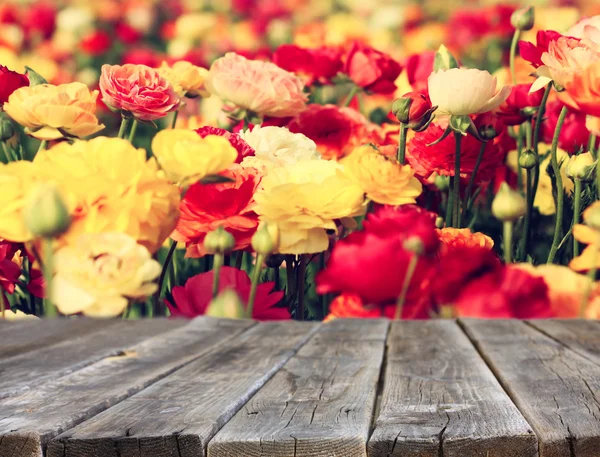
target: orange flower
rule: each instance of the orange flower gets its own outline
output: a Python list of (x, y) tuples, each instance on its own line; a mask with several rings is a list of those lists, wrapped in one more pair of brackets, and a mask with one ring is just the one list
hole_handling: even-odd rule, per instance
[(478, 247), (485, 248), (490, 250), (493, 248), (494, 244), (493, 240), (488, 236), (480, 232), (473, 233), (469, 228), (459, 229), (448, 227), (449, 228), (437, 229), (438, 235), (442, 244), (442, 249), (445, 253), (450, 249), (458, 247), (467, 247), (465, 248)]
[(584, 71), (574, 74), (572, 80), (565, 86), (566, 91), (558, 94), (560, 99), (565, 103), (591, 116), (600, 117), (600, 60), (587, 67)]
[(380, 307), (366, 307), (362, 299), (358, 295), (352, 294), (342, 294), (335, 298), (332, 302), (329, 309), (330, 313), (325, 317), (324, 322), (330, 321), (337, 318), (381, 318), (382, 315)]

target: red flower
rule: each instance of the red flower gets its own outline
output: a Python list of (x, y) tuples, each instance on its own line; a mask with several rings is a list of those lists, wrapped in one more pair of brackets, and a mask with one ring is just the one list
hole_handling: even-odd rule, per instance
[(161, 64), (164, 59), (159, 53), (151, 49), (139, 48), (135, 48), (125, 53), (122, 58), (122, 64), (134, 64), (145, 65), (152, 68), (158, 68)]
[[(590, 133), (586, 126), (586, 114), (577, 111), (569, 110), (559, 136), (559, 147), (572, 154), (580, 150), (581, 148), (586, 149)], [(542, 135), (544, 143), (551, 144), (562, 107), (564, 106), (562, 102), (557, 100), (548, 103), (545, 112), (545, 120), (542, 125)]]
[(396, 90), (395, 81), (401, 72), (402, 68), (399, 63), (394, 60), (390, 56), (358, 42), (354, 42), (347, 56), (344, 68), (344, 72), (359, 86), (368, 91), (373, 93), (388, 94), (392, 93)]
[(529, 107), (539, 107), (542, 101), (543, 95), (543, 91), (537, 91), (533, 93), (529, 93), (532, 84), (519, 84), (513, 87), (511, 93), (505, 102), (498, 108), (497, 115), (502, 119), (505, 124), (510, 126), (519, 125), (526, 121), (529, 117), (523, 115), (522, 110)]
[(428, 87), (427, 82), (428, 78), (433, 71), (434, 67), (435, 51), (425, 51), (419, 54), (414, 54), (408, 57), (405, 63), (405, 67), (408, 79), (409, 82), (414, 91), (423, 92), (427, 92)]
[[(17, 282), (21, 274), (21, 267), (12, 260), (15, 253), (13, 248), (15, 244), (3, 241), (2, 241), (0, 243), (0, 288), (10, 294), (13, 294)], [(4, 294), (0, 293), (0, 297)]]
[(286, 70), (297, 74), (305, 79), (308, 86), (315, 82), (327, 83), (341, 70), (342, 66), (341, 53), (339, 49), (331, 47), (324, 47), (312, 49), (307, 49), (291, 44), (286, 44), (279, 47), (273, 54), (273, 62), (280, 67)]
[(204, 126), (194, 131), (203, 138), (209, 135), (224, 136), (236, 150), (238, 152), (238, 156), (235, 163), (241, 163), (245, 157), (254, 156), (256, 151), (237, 134), (233, 133), (221, 128), (209, 126)]
[(110, 35), (106, 32), (101, 30), (97, 30), (85, 36), (80, 43), (80, 48), (86, 53), (93, 56), (98, 56), (103, 54), (109, 50), (112, 44), (112, 39)]
[(27, 76), (10, 70), (7, 67), (0, 65), (0, 108), (8, 99), (11, 94), (16, 90), (20, 88), (25, 86), (29, 86), (29, 80)]
[(171, 236), (174, 240), (187, 243), (187, 257), (201, 257), (207, 254), (202, 243), (207, 233), (221, 226), (233, 235), (236, 241), (234, 250), (247, 249), (250, 245), (251, 239), (258, 226), (258, 216), (254, 211), (254, 194), (260, 182), (260, 178), (253, 169), (233, 168), (222, 174), (230, 177), (236, 181), (229, 183), (205, 185), (197, 183), (190, 187), (180, 205), (181, 214), (177, 227)]
[[(452, 134), (438, 144), (427, 146), (441, 137), (445, 129), (432, 123), (425, 131), (415, 134), (407, 146), (406, 156), (409, 163), (415, 170), (417, 174), (427, 179), (435, 172), (443, 176), (454, 176), (455, 152), (455, 140)], [(494, 176), (496, 168), (502, 165), (504, 159), (504, 155), (498, 146), (493, 141), (489, 141), (486, 146), (482, 162), (476, 177), (476, 182), (483, 182), (488, 181)], [(461, 158), (460, 169), (462, 178), (471, 177), (482, 143), (470, 134), (462, 139), (461, 148)]]
[(125, 44), (133, 44), (137, 42), (141, 39), (142, 35), (139, 31), (130, 25), (125, 22), (119, 22), (116, 26), (115, 31), (116, 35), (119, 40)]
[[(420, 130), (430, 121), (432, 113), (432, 105), (430, 99), (426, 93), (412, 91), (405, 94), (395, 102), (392, 108), (397, 119), (401, 122), (408, 125), (411, 129)], [(410, 104), (408, 110), (403, 103), (408, 103), (404, 100), (410, 100)], [(396, 107), (396, 103), (400, 103), (400, 107)]]
[(57, 12), (56, 7), (51, 3), (43, 0), (28, 6), (25, 10), (24, 15), (21, 23), (26, 32), (29, 37), (33, 35), (40, 35), (46, 39), (52, 36), (55, 30), (56, 24), (56, 18)]
[(525, 60), (531, 63), (536, 69), (544, 64), (541, 59), (543, 53), (548, 51), (550, 42), (555, 41), (562, 36), (560, 33), (550, 30), (543, 31), (538, 31), (536, 37), (536, 44), (525, 41), (519, 41), (519, 48), (520, 56)]
[(515, 10), (515, 6), (503, 5), (490, 6), (492, 7), (483, 8), (457, 9), (450, 19), (447, 28), (449, 30), (448, 37), (448, 43), (451, 48), (462, 50), (473, 45), (473, 43), (490, 37), (503, 38), (510, 37), (514, 30), (510, 22), (510, 17)]
[[(214, 270), (191, 277), (184, 286), (174, 287), (171, 293), (173, 303), (167, 299), (166, 303), (173, 317), (193, 318), (205, 314), (212, 297), (212, 287)], [(253, 310), (253, 318), (259, 320), (283, 320), (290, 319), (289, 311), (285, 308), (275, 306), (281, 301), (283, 295), (282, 291), (271, 292), (274, 286), (273, 282), (258, 284)], [(250, 296), (251, 281), (246, 272), (232, 267), (224, 266), (220, 270), (219, 285), (219, 292), (229, 289), (236, 291), (242, 302), (246, 305)]]

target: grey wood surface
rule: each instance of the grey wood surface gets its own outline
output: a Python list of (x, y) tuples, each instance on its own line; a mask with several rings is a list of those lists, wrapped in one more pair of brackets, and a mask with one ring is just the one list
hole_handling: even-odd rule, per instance
[(366, 456), (366, 445), (370, 430), (379, 376), (384, 353), (388, 322), (384, 320), (350, 320), (342, 319), (323, 324), (319, 331), (227, 424), (209, 444), (208, 457), (239, 457), (330, 456), (361, 457)]
[(107, 409), (210, 351), (213, 347), (233, 338), (255, 324), (250, 320), (220, 320), (208, 318), (198, 318), (184, 326), (148, 339), (123, 351), (119, 355), (108, 357), (63, 377), (42, 383), (35, 388), (20, 395), (0, 400), (0, 457), (42, 457), (44, 449), (50, 439)]
[[(56, 319), (41, 327), (50, 329), (54, 332), (42, 332), (42, 339), (46, 338), (46, 344), (28, 352), (0, 360), (0, 398), (19, 394), (43, 382), (64, 376), (106, 357), (117, 355), (121, 350), (158, 334), (181, 327), (186, 321), (182, 320), (150, 319), (145, 321), (125, 320), (100, 320), (82, 319), (81, 323), (69, 322), (65, 319)], [(30, 340), (37, 340), (38, 324), (25, 330)], [(54, 340), (58, 340), (55, 345), (50, 343)], [(22, 341), (23, 335), (18, 340)]]
[(540, 457), (596, 457), (600, 455), (600, 367), (586, 358), (569, 349), (565, 345), (550, 338), (524, 322), (507, 320), (491, 321), (466, 319), (461, 321), (465, 329), (518, 407), (538, 435)]
[(374, 432), (369, 443), (369, 457), (476, 457), (534, 457), (537, 453), (536, 438), (529, 426), (462, 331), (454, 321), (431, 320), (394, 322), (390, 332), (382, 398)]
[(205, 455), (206, 444), (214, 435), (281, 366), (306, 342), (318, 325), (312, 323), (290, 322), (271, 322), (259, 324), (241, 336), (220, 345), (180, 370), (88, 421), (58, 437), (49, 447), (48, 457), (117, 457), (128, 455), (139, 457), (200, 457)]

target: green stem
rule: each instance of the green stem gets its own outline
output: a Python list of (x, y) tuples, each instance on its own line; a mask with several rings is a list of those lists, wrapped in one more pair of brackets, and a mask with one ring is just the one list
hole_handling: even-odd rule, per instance
[(460, 203), (460, 158), (461, 150), (462, 134), (458, 132), (454, 132), (456, 145), (455, 154), (454, 181), (453, 179), (453, 226), (456, 228), (460, 228), (461, 224)]
[(168, 271), (170, 269), (171, 261), (174, 253), (177, 246), (177, 242), (175, 240), (171, 240), (169, 251), (167, 253), (160, 276), (159, 275), (158, 288), (155, 294), (155, 308), (162, 294), (164, 282)]
[(296, 319), (302, 321), (304, 320), (305, 310), (305, 279), (307, 263), (310, 255), (300, 255), (299, 263), (297, 271), (297, 277), (296, 286), (298, 293), (298, 304), (296, 316)]
[[(326, 300), (325, 294), (319, 294), (318, 299), (319, 304), (322, 311), (323, 319), (328, 313), (328, 308)], [(325, 258), (325, 252), (324, 252), (319, 255), (318, 273), (319, 272), (324, 270), (326, 265)]]
[(409, 262), (402, 287), (401, 292), (398, 298), (395, 313), (394, 320), (400, 320), (402, 317), (402, 313), (412, 278), (415, 272), (418, 261), (418, 255), (413, 254)]
[[(453, 195), (452, 191), (448, 188), (446, 205), (445, 220), (445, 225), (446, 227), (450, 227), (452, 226), (453, 204)], [(455, 178), (451, 177), (450, 184), (452, 184), (454, 179)]]
[[(520, 158), (522, 154), (523, 150), (523, 138), (522, 133), (520, 128), (516, 129), (512, 130), (516, 132), (517, 154), (517, 166), (520, 162)], [(523, 188), (523, 181), (521, 172), (517, 172), (517, 187), (520, 192)]]
[(547, 261), (547, 263), (553, 263), (561, 236), (561, 232), (564, 206), (564, 194), (562, 178), (557, 153), (559, 137), (563, 125), (568, 111), (568, 109), (565, 105), (562, 109), (558, 119), (553, 139), (551, 153), (551, 164), (554, 172), (556, 183), (557, 192), (556, 215), (555, 228), (554, 237)]
[(348, 107), (349, 106), (356, 95), (358, 91), (359, 87), (357, 85), (353, 85), (349, 93), (342, 106), (344, 107)]
[[(574, 181), (575, 186), (574, 193), (574, 205), (573, 224), (573, 228), (579, 223), (580, 219), (581, 205), (582, 183), (581, 179), (575, 178)], [(579, 256), (579, 242), (574, 237), (573, 242), (573, 257)]]
[(504, 258), (506, 264), (512, 263), (513, 241), (513, 221), (505, 221), (503, 224), (503, 232), (504, 254)]
[(525, 131), (525, 135), (526, 143), (525, 145), (526, 149), (532, 149), (532, 126), (530, 122), (525, 122), (522, 126), (522, 127)]
[(133, 143), (136, 133), (138, 125), (139, 124), (137, 120), (135, 119), (134, 119), (132, 124), (128, 139), (130, 143), (134, 144)]
[(244, 253), (244, 251), (239, 251), (237, 254), (235, 266), (236, 269), (240, 270), (242, 269), (242, 265)]
[(585, 313), (592, 290), (595, 283), (597, 271), (598, 258), (600, 247), (600, 235), (598, 235), (598, 239), (596, 241), (594, 252), (592, 268), (588, 272), (589, 284), (586, 291), (583, 296), (580, 306), (579, 314), (579, 318), (585, 318)]
[(128, 117), (122, 116), (122, 119), (120, 127), (118, 134), (118, 138), (124, 139), (127, 131), (132, 120), (132, 119)]
[(530, 227), (531, 219), (533, 208), (532, 190), (533, 180), (533, 169), (526, 169), (526, 188), (527, 208), (525, 216), (523, 231), (521, 240), (521, 244), (520, 251), (522, 260), (526, 260), (527, 256), (528, 242), (530, 235)]
[(220, 253), (214, 254), (213, 267), (213, 278), (212, 293), (212, 297), (214, 300), (217, 296), (219, 291), (220, 277), (220, 272), (224, 262), (224, 255)]
[(409, 128), (407, 124), (401, 123), (400, 125), (399, 144), (397, 156), (397, 159), (400, 164), (403, 165), (405, 164), (405, 158), (406, 148), (407, 136)]
[(36, 155), (38, 154), (43, 150), (47, 149), (48, 145), (48, 141), (46, 140), (42, 140), (40, 143), (39, 147), (36, 153)]
[(175, 128), (177, 121), (179, 113), (179, 111), (177, 110), (173, 113), (173, 117), (171, 125), (171, 129), (175, 129)]
[(589, 153), (590, 152), (595, 159), (596, 157), (595, 145), (597, 140), (597, 136), (594, 134), (590, 134), (588, 142), (588, 145), (587, 149)]
[[(543, 118), (545, 111), (550, 91), (552, 87), (552, 83), (549, 83), (546, 87), (544, 93), (536, 118), (534, 131), (533, 136), (533, 148), (537, 156), (539, 156), (539, 140)], [(539, 184), (540, 173), (539, 164), (535, 167), (535, 170), (532, 193), (532, 200), (535, 201), (535, 197), (537, 193), (537, 189)]]
[(257, 254), (256, 264), (254, 270), (253, 269), (251, 288), (249, 298), (246, 311), (246, 316), (248, 319), (252, 319), (253, 313), (253, 309), (256, 296), (257, 288), (261, 273), (262, 269), (262, 265), (266, 257), (262, 254)]
[[(5, 141), (2, 141), (2, 150), (4, 155), (6, 159), (6, 163), (8, 163), (12, 161), (12, 157), (11, 150), (8, 145)], [(0, 160), (2, 162), (4, 162), (4, 160)]]
[(516, 29), (513, 35), (510, 50), (510, 69), (512, 81), (512, 84), (515, 85), (517, 84), (517, 79), (516, 75), (515, 62), (516, 51), (517, 45), (521, 35), (521, 30)]
[(463, 211), (467, 211), (469, 201), (471, 193), (473, 189), (477, 174), (481, 164), (485, 151), (488, 142), (482, 142), (478, 156), (472, 173), (467, 187), (465, 193), (463, 200)]
[(58, 312), (52, 301), (53, 293), (53, 273), (54, 265), (53, 258), (54, 254), (53, 247), (53, 238), (44, 238), (42, 241), (45, 255), (44, 257), (43, 272), (45, 280), (45, 293), (46, 297), (44, 301), (45, 307), (45, 317), (52, 318), (57, 316)]
[(293, 255), (285, 255), (286, 269), (286, 292), (287, 302), (291, 309), (295, 300), (296, 291), (295, 284), (294, 264), (295, 256)]

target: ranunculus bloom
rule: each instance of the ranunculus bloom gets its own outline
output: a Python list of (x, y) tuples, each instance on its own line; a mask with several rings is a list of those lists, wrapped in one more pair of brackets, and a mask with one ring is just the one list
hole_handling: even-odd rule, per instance
[(250, 241), (258, 226), (258, 216), (254, 210), (255, 205), (254, 196), (260, 182), (260, 177), (252, 168), (244, 169), (238, 166), (221, 174), (235, 180), (227, 183), (203, 185), (199, 183), (195, 184), (190, 187), (180, 205), (181, 215), (176, 228), (171, 237), (177, 241), (186, 243), (188, 257), (200, 257), (206, 254), (203, 242), (207, 233), (221, 226), (234, 236), (235, 240), (234, 250), (247, 249), (250, 245)]
[(542, 55), (547, 52), (551, 41), (556, 41), (560, 36), (564, 36), (559, 33), (551, 30), (543, 30), (537, 32), (536, 40), (536, 44), (525, 41), (519, 41), (519, 48), (520, 56), (525, 60), (531, 63), (536, 68), (537, 68), (543, 65), (542, 59)]
[(215, 60), (211, 66), (206, 82), (206, 86), (209, 92), (240, 109), (247, 110), (260, 116), (285, 117), (294, 116), (304, 110), (306, 106), (307, 96), (303, 92), (304, 85), (301, 79), (270, 62), (249, 60), (235, 53), (228, 53), (223, 57)]
[(395, 81), (403, 70), (399, 63), (386, 54), (376, 50), (359, 42), (354, 42), (347, 55), (344, 68), (344, 72), (352, 79), (354, 83), (368, 92), (386, 94), (393, 93), (396, 89)]
[(240, 137), (255, 150), (255, 155), (245, 158), (241, 165), (269, 170), (267, 169), (277, 166), (292, 165), (301, 160), (318, 160), (322, 158), (317, 151), (316, 143), (304, 135), (299, 133), (293, 133), (284, 127), (269, 126), (265, 127), (256, 126), (251, 130), (246, 130), (239, 133)]
[(23, 242), (32, 240), (33, 236), (26, 226), (23, 219), (22, 211), (30, 191), (36, 182), (36, 168), (31, 162), (25, 161), (18, 161), (5, 164), (0, 163), (0, 201), (0, 238), (15, 242)]
[(199, 180), (208, 175), (214, 175), (224, 170), (236, 160), (237, 152), (227, 139), (220, 136), (210, 135), (203, 138), (191, 130), (177, 129), (165, 129), (156, 134), (152, 142), (152, 151), (157, 161), (169, 180), (183, 187)]
[[(570, 109), (568, 112), (559, 136), (559, 147), (570, 154), (572, 154), (582, 149), (587, 149), (587, 146), (590, 133), (586, 125), (586, 116), (584, 113)], [(545, 119), (542, 125), (542, 141), (550, 146), (552, 142), (559, 116), (564, 105), (560, 100), (555, 100), (547, 103), (546, 109), (544, 117)]]
[(186, 61), (178, 61), (170, 65), (167, 62), (163, 61), (159, 69), (159, 73), (170, 82), (180, 97), (186, 96), (191, 97), (195, 97), (199, 96), (206, 97), (210, 95), (205, 87), (205, 81), (208, 75), (208, 70), (194, 65)]
[(162, 118), (179, 107), (180, 100), (172, 85), (154, 69), (144, 65), (126, 64), (122, 66), (104, 64), (102, 68), (100, 80), (100, 87), (103, 102), (113, 110), (122, 112), (126, 115), (130, 115), (137, 119), (144, 121), (152, 121)]
[(365, 306), (365, 305), (361, 297), (356, 294), (346, 293), (342, 293), (335, 298), (331, 303), (329, 307), (329, 314), (325, 317), (324, 322), (327, 322), (337, 318), (381, 318), (384, 307), (378, 306)]
[(274, 168), (263, 178), (262, 187), (254, 196), (257, 203), (256, 211), (262, 220), (278, 226), (280, 239), (278, 252), (288, 254), (298, 254), (322, 252), (328, 248), (329, 240), (326, 230), (337, 230), (336, 220), (357, 215), (362, 208), (364, 197), (362, 189), (354, 184), (349, 178), (342, 174), (342, 166), (335, 162), (322, 160), (304, 160), (292, 165)]
[(492, 76), (489, 72), (475, 69), (454, 68), (447, 70), (440, 70), (431, 74), (428, 80), (429, 94), (432, 105), (438, 106), (436, 113), (440, 115), (466, 115), (484, 113), (494, 110), (506, 100), (510, 94), (512, 88), (508, 85), (498, 89), (496, 77)]
[[(595, 266), (600, 268), (600, 233), (587, 225), (578, 224), (573, 227), (573, 237), (581, 243), (587, 245), (578, 257), (573, 258), (569, 264), (570, 268), (578, 272), (590, 270)], [(594, 204), (598, 207), (598, 201)]]
[(600, 51), (598, 54), (598, 61), (584, 69), (582, 72), (574, 74), (572, 80), (565, 85), (566, 92), (569, 98), (563, 99), (563, 101), (587, 115), (600, 117)]
[(419, 54), (414, 54), (408, 57), (405, 63), (405, 70), (409, 85), (413, 91), (423, 92), (427, 90), (427, 81), (429, 76), (434, 70), (435, 51), (426, 51)]
[(21, 274), (21, 267), (13, 261), (13, 253), (11, 244), (0, 240), (0, 300), (4, 301), (4, 309), (9, 308), (7, 301), (5, 299), (4, 292), (12, 295), (15, 290), (15, 286), (18, 281)]
[(136, 243), (135, 239), (123, 233), (101, 233), (97, 234), (84, 234), (77, 238), (74, 243), (63, 247), (55, 253), (55, 274), (52, 287), (53, 301), (61, 313), (69, 315), (79, 313), (95, 317), (113, 317), (122, 313), (127, 306), (129, 298), (144, 298), (155, 292), (158, 286), (153, 282), (161, 272), (161, 265), (154, 260), (146, 248)]
[(371, 146), (367, 145), (357, 148), (349, 155), (340, 161), (344, 168), (344, 173), (351, 178), (353, 182), (362, 188), (368, 199), (380, 204), (391, 205), (400, 205), (414, 203), (423, 190), (421, 184), (414, 176), (415, 172), (410, 165), (401, 165), (394, 159), (390, 159)]
[(195, 132), (203, 138), (209, 135), (221, 136), (227, 139), (236, 150), (238, 154), (235, 163), (241, 163), (245, 157), (252, 156), (255, 154), (254, 149), (245, 141), (241, 138), (239, 134), (233, 133), (221, 128), (209, 126), (204, 126), (195, 130)]
[(14, 120), (25, 127), (26, 133), (41, 140), (55, 140), (65, 136), (81, 138), (97, 133), (105, 127), (99, 123), (95, 114), (98, 91), (90, 91), (86, 85), (77, 82), (56, 86), (47, 84), (43, 84), (31, 87), (22, 87), (13, 92), (4, 106), (4, 111)]
[(175, 227), (179, 216), (180, 191), (163, 177), (154, 158), (147, 160), (145, 149), (136, 149), (125, 139), (99, 137), (88, 141), (77, 141), (71, 145), (65, 142), (38, 153), (34, 160), (35, 173), (41, 181), (55, 182), (64, 196), (72, 218), (72, 223), (68, 231), (59, 240), (60, 244), (68, 244), (81, 233), (120, 232), (127, 233), (152, 252), (157, 251)]
[(410, 128), (421, 129), (431, 118), (430, 111), (433, 107), (429, 98), (425, 93), (412, 91), (403, 95), (399, 101), (410, 100), (410, 104), (408, 109), (402, 109), (395, 112), (393, 107), (394, 114), (400, 122), (407, 124)]
[(543, 91), (537, 91), (530, 93), (531, 84), (519, 84), (514, 86), (509, 96), (504, 103), (500, 105), (496, 113), (502, 120), (504, 124), (512, 126), (521, 124), (532, 116), (524, 116), (522, 110), (531, 107), (539, 107), (543, 97)]
[(596, 15), (596, 16), (585, 18), (581, 20), (567, 31), (565, 35), (577, 38), (594, 41), (595, 43), (600, 44), (600, 15)]
[(41, 0), (27, 6), (24, 10), (24, 14), (22, 18), (22, 25), (29, 37), (34, 37), (37, 33), (43, 38), (47, 38), (51, 37), (55, 30), (56, 26), (57, 6), (51, 2)]
[(469, 228), (461, 229), (449, 227), (441, 229), (436, 229), (442, 244), (442, 252), (448, 252), (448, 251), (458, 247), (479, 247), (491, 250), (494, 245), (493, 239), (481, 232), (472, 232)]
[[(171, 293), (173, 299), (165, 301), (173, 317), (193, 318), (205, 314), (212, 299), (211, 291), (214, 275), (214, 270), (191, 277), (184, 286), (174, 287)], [(283, 291), (272, 291), (274, 282), (266, 282), (258, 285), (254, 303), (252, 317), (257, 320), (267, 321), (272, 320), (287, 320), (291, 317), (287, 308), (277, 306), (283, 297)], [(218, 292), (230, 289), (236, 292), (244, 304), (248, 303), (251, 286), (251, 281), (246, 272), (232, 267), (223, 266), (220, 271)]]
[(4, 104), (12, 93), (19, 88), (24, 87), (29, 85), (29, 80), (27, 76), (10, 70), (6, 67), (0, 64), (0, 106)]
[(92, 56), (98, 56), (103, 54), (111, 48), (112, 44), (112, 37), (106, 32), (102, 30), (97, 30), (83, 37), (79, 45), (82, 50), (86, 53)]
[(341, 70), (343, 65), (341, 57), (341, 51), (337, 48), (332, 47), (308, 48), (303, 48), (294, 44), (285, 44), (278, 47), (274, 53), (272, 58), (274, 63), (285, 70), (292, 72), (305, 79), (307, 85), (311, 85), (315, 82), (324, 83), (328, 83)]

